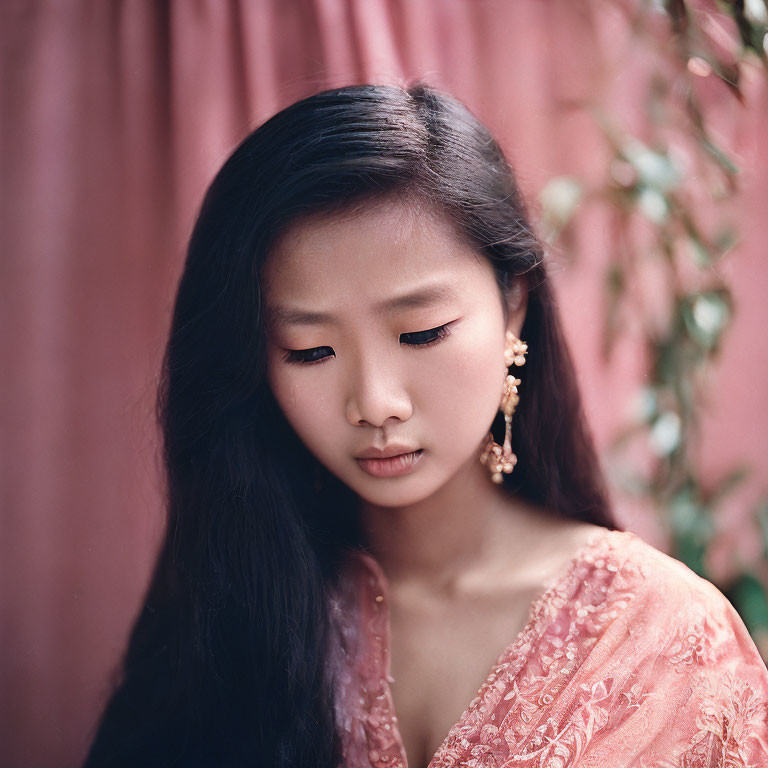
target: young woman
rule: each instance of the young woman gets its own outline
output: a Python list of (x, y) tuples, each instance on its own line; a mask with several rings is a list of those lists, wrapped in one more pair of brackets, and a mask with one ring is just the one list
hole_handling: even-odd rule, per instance
[(458, 101), (421, 83), (409, 88), (362, 86), (325, 91), (292, 105), (255, 130), (228, 159), (209, 188), (192, 236), (177, 296), (159, 396), (167, 475), (168, 529), (146, 600), (133, 630), (117, 686), (104, 712), (85, 766), (488, 767), (768, 766), (768, 674), (739, 616), (715, 587), (613, 523), (538, 243), (504, 154), (488, 132)]

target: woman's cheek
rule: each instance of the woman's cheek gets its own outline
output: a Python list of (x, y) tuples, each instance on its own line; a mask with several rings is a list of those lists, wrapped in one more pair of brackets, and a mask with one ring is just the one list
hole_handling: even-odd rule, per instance
[(490, 343), (494, 336), (490, 332), (466, 337), (457, 353), (462, 361), (454, 366), (454, 372), (448, 380), (454, 405), (453, 410), (457, 422), (461, 421), (461, 426), (472, 433), (486, 430), (498, 408), (503, 389), (504, 376), (503, 351), (498, 344)]
[(477, 322), (467, 327), (455, 347), (454, 377), (465, 387), (469, 387), (469, 392), (480, 393), (492, 388), (498, 388), (499, 397), (502, 390), (504, 376), (503, 353), (503, 332), (495, 327), (495, 324)]
[(277, 399), (288, 421), (302, 440), (311, 448), (322, 444), (323, 435), (327, 434), (330, 426), (333, 395), (333, 387), (325, 378), (321, 382), (319, 377), (308, 376), (312, 371), (300, 371), (297, 376), (288, 371), (279, 385), (281, 394)]

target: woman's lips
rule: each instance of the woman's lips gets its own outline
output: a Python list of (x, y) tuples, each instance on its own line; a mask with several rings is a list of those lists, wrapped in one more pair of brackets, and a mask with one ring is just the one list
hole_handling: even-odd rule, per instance
[(368, 458), (357, 458), (356, 460), (364, 471), (373, 476), (378, 477), (391, 477), (405, 474), (411, 471), (419, 461), (423, 454), (423, 448), (413, 452), (402, 454), (392, 457), (378, 459)]

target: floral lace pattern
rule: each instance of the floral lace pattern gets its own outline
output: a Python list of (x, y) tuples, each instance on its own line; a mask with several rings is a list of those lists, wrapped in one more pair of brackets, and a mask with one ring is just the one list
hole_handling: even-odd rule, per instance
[[(674, 559), (651, 547), (631, 532), (600, 530), (573, 558), (566, 572), (550, 584), (531, 606), (526, 626), (502, 653), (483, 684), (433, 756), (427, 768), (571, 768), (768, 768), (768, 672), (741, 620), (725, 597), (714, 587)], [(390, 689), (389, 634), (386, 579), (377, 561), (362, 551), (349, 561), (333, 603), (339, 642), (333, 661), (338, 693), (336, 715), (342, 736), (345, 766), (403, 768), (407, 765)]]

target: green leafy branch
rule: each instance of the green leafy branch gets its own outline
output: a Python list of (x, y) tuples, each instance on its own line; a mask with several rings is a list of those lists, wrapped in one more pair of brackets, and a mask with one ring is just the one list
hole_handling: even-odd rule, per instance
[[(644, 472), (624, 470), (623, 488), (648, 499), (661, 514), (675, 554), (698, 574), (715, 581), (706, 564), (717, 530), (717, 514), (724, 501), (749, 475), (748, 467), (733, 467), (717, 483), (701, 476), (696, 456), (700, 433), (700, 415), (706, 403), (710, 375), (733, 315), (733, 296), (719, 269), (720, 261), (738, 241), (738, 232), (728, 212), (730, 200), (738, 190), (738, 164), (711, 134), (701, 90), (715, 79), (742, 103), (743, 68), (759, 66), (768, 74), (768, 9), (765, 0), (714, 3), (677, 1), (642, 3), (614, 1), (633, 31), (635, 44), (652, 53), (653, 68), (643, 93), (646, 122), (641, 140), (598, 102), (586, 105), (608, 143), (609, 159), (602, 183), (590, 185), (575, 177), (557, 177), (542, 190), (542, 228), (549, 242), (566, 236), (586, 203), (598, 203), (607, 211), (612, 229), (613, 256), (605, 277), (606, 306), (602, 350), (610, 358), (617, 338), (639, 321), (647, 357), (647, 381), (639, 393), (636, 417), (618, 436), (612, 450), (616, 457), (640, 439), (653, 460)], [(739, 611), (763, 653), (768, 658), (768, 588), (758, 566), (739, 563), (736, 577), (727, 584), (718, 584)], [(763, 536), (765, 560), (768, 564), (768, 500), (755, 511), (755, 527)]]

